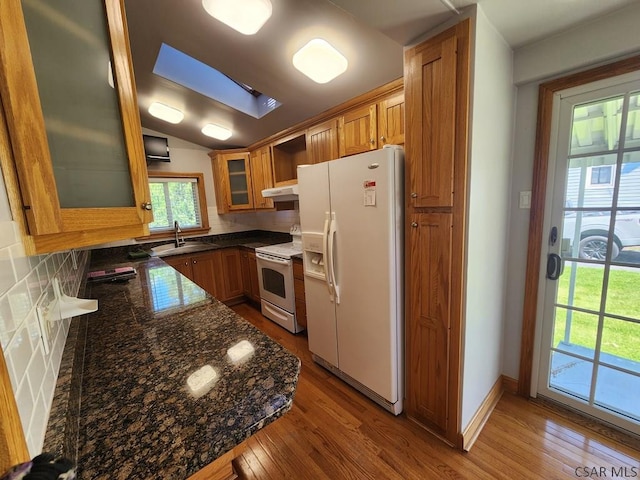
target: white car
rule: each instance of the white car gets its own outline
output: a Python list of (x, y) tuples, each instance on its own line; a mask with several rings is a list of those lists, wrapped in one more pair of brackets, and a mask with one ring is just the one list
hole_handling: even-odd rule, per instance
[[(580, 231), (580, 239), (578, 251), (579, 258), (598, 260), (604, 260), (606, 256), (609, 230), (610, 226), (610, 216), (608, 212), (582, 212), (582, 221)], [(611, 259), (615, 259), (624, 247), (640, 245), (640, 211), (619, 211), (616, 216)], [(576, 212), (566, 212), (563, 227), (563, 237), (570, 240), (571, 245), (574, 234), (576, 218)]]

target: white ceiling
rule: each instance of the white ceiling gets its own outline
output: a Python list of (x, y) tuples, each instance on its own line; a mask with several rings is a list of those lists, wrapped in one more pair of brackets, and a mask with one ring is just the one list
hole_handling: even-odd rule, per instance
[[(439, 25), (458, 16), (446, 3), (459, 10), (478, 2), (490, 21), (514, 49), (558, 33), (634, 3), (639, 0), (449, 0), (276, 0), (272, 0), (273, 16), (255, 36), (241, 35), (206, 14), (199, 0), (125, 0), (142, 123), (145, 127), (210, 148), (243, 147), (285, 129), (349, 99), (402, 76), (402, 47)], [(282, 107), (257, 120), (153, 74), (153, 68), (158, 51), (164, 42), (282, 102)], [(328, 84), (319, 86), (295, 70), (291, 63), (292, 54), (305, 43), (316, 36), (324, 37), (349, 59), (348, 71)], [(146, 111), (152, 101), (160, 101), (177, 107), (185, 111), (185, 119), (180, 125), (171, 125), (151, 117)], [(199, 129), (208, 121), (232, 128), (234, 135), (223, 143), (205, 136)]]

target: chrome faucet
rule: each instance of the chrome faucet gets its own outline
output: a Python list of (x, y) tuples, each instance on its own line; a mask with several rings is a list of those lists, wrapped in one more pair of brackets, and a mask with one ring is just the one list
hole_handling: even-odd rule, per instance
[(175, 239), (174, 244), (175, 242), (175, 247), (178, 248), (181, 246), (185, 245), (185, 241), (184, 238), (179, 235), (182, 231), (180, 228), (178, 221), (174, 221), (174, 227)]

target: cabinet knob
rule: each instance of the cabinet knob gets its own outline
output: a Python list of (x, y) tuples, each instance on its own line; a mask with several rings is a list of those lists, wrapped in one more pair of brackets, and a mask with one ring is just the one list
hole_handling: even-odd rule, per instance
[(384, 136), (381, 136), (380, 139), (380, 141), (385, 142), (386, 140)]
[(152, 210), (152, 204), (149, 202), (145, 202), (141, 204), (141, 208), (148, 211)]
[(412, 222), (411, 225), (411, 227), (416, 228), (418, 227), (418, 223), (416, 222)]
[(417, 198), (418, 194), (416, 192), (412, 192), (411, 194), (411, 198)]
[(195, 260), (193, 260), (192, 263), (195, 264), (198, 262)]
[(372, 138), (371, 137), (370, 142), (373, 146), (375, 144), (375, 140), (376, 139)]

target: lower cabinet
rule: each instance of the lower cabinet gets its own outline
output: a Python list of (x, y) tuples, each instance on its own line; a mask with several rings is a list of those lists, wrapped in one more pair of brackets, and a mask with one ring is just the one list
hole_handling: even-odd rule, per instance
[(194, 255), (183, 255), (163, 258), (165, 262), (222, 302), (229, 304), (240, 303), (243, 299), (243, 286), (240, 263), (240, 253), (238, 248), (230, 248), (205, 252)]
[(219, 282), (219, 292), (218, 299), (226, 303), (239, 303), (243, 301), (243, 285), (241, 269), (240, 254), (239, 248), (229, 248), (216, 251), (220, 256), (220, 263), (221, 267), (217, 271), (217, 279)]
[(306, 314), (306, 304), (304, 284), (304, 271), (302, 259), (296, 258), (293, 259), (294, 281), (294, 291), (297, 323), (305, 329), (307, 325)]
[(242, 249), (240, 252), (241, 267), (244, 297), (256, 303), (260, 303), (260, 294), (258, 272), (255, 251), (251, 249)]

